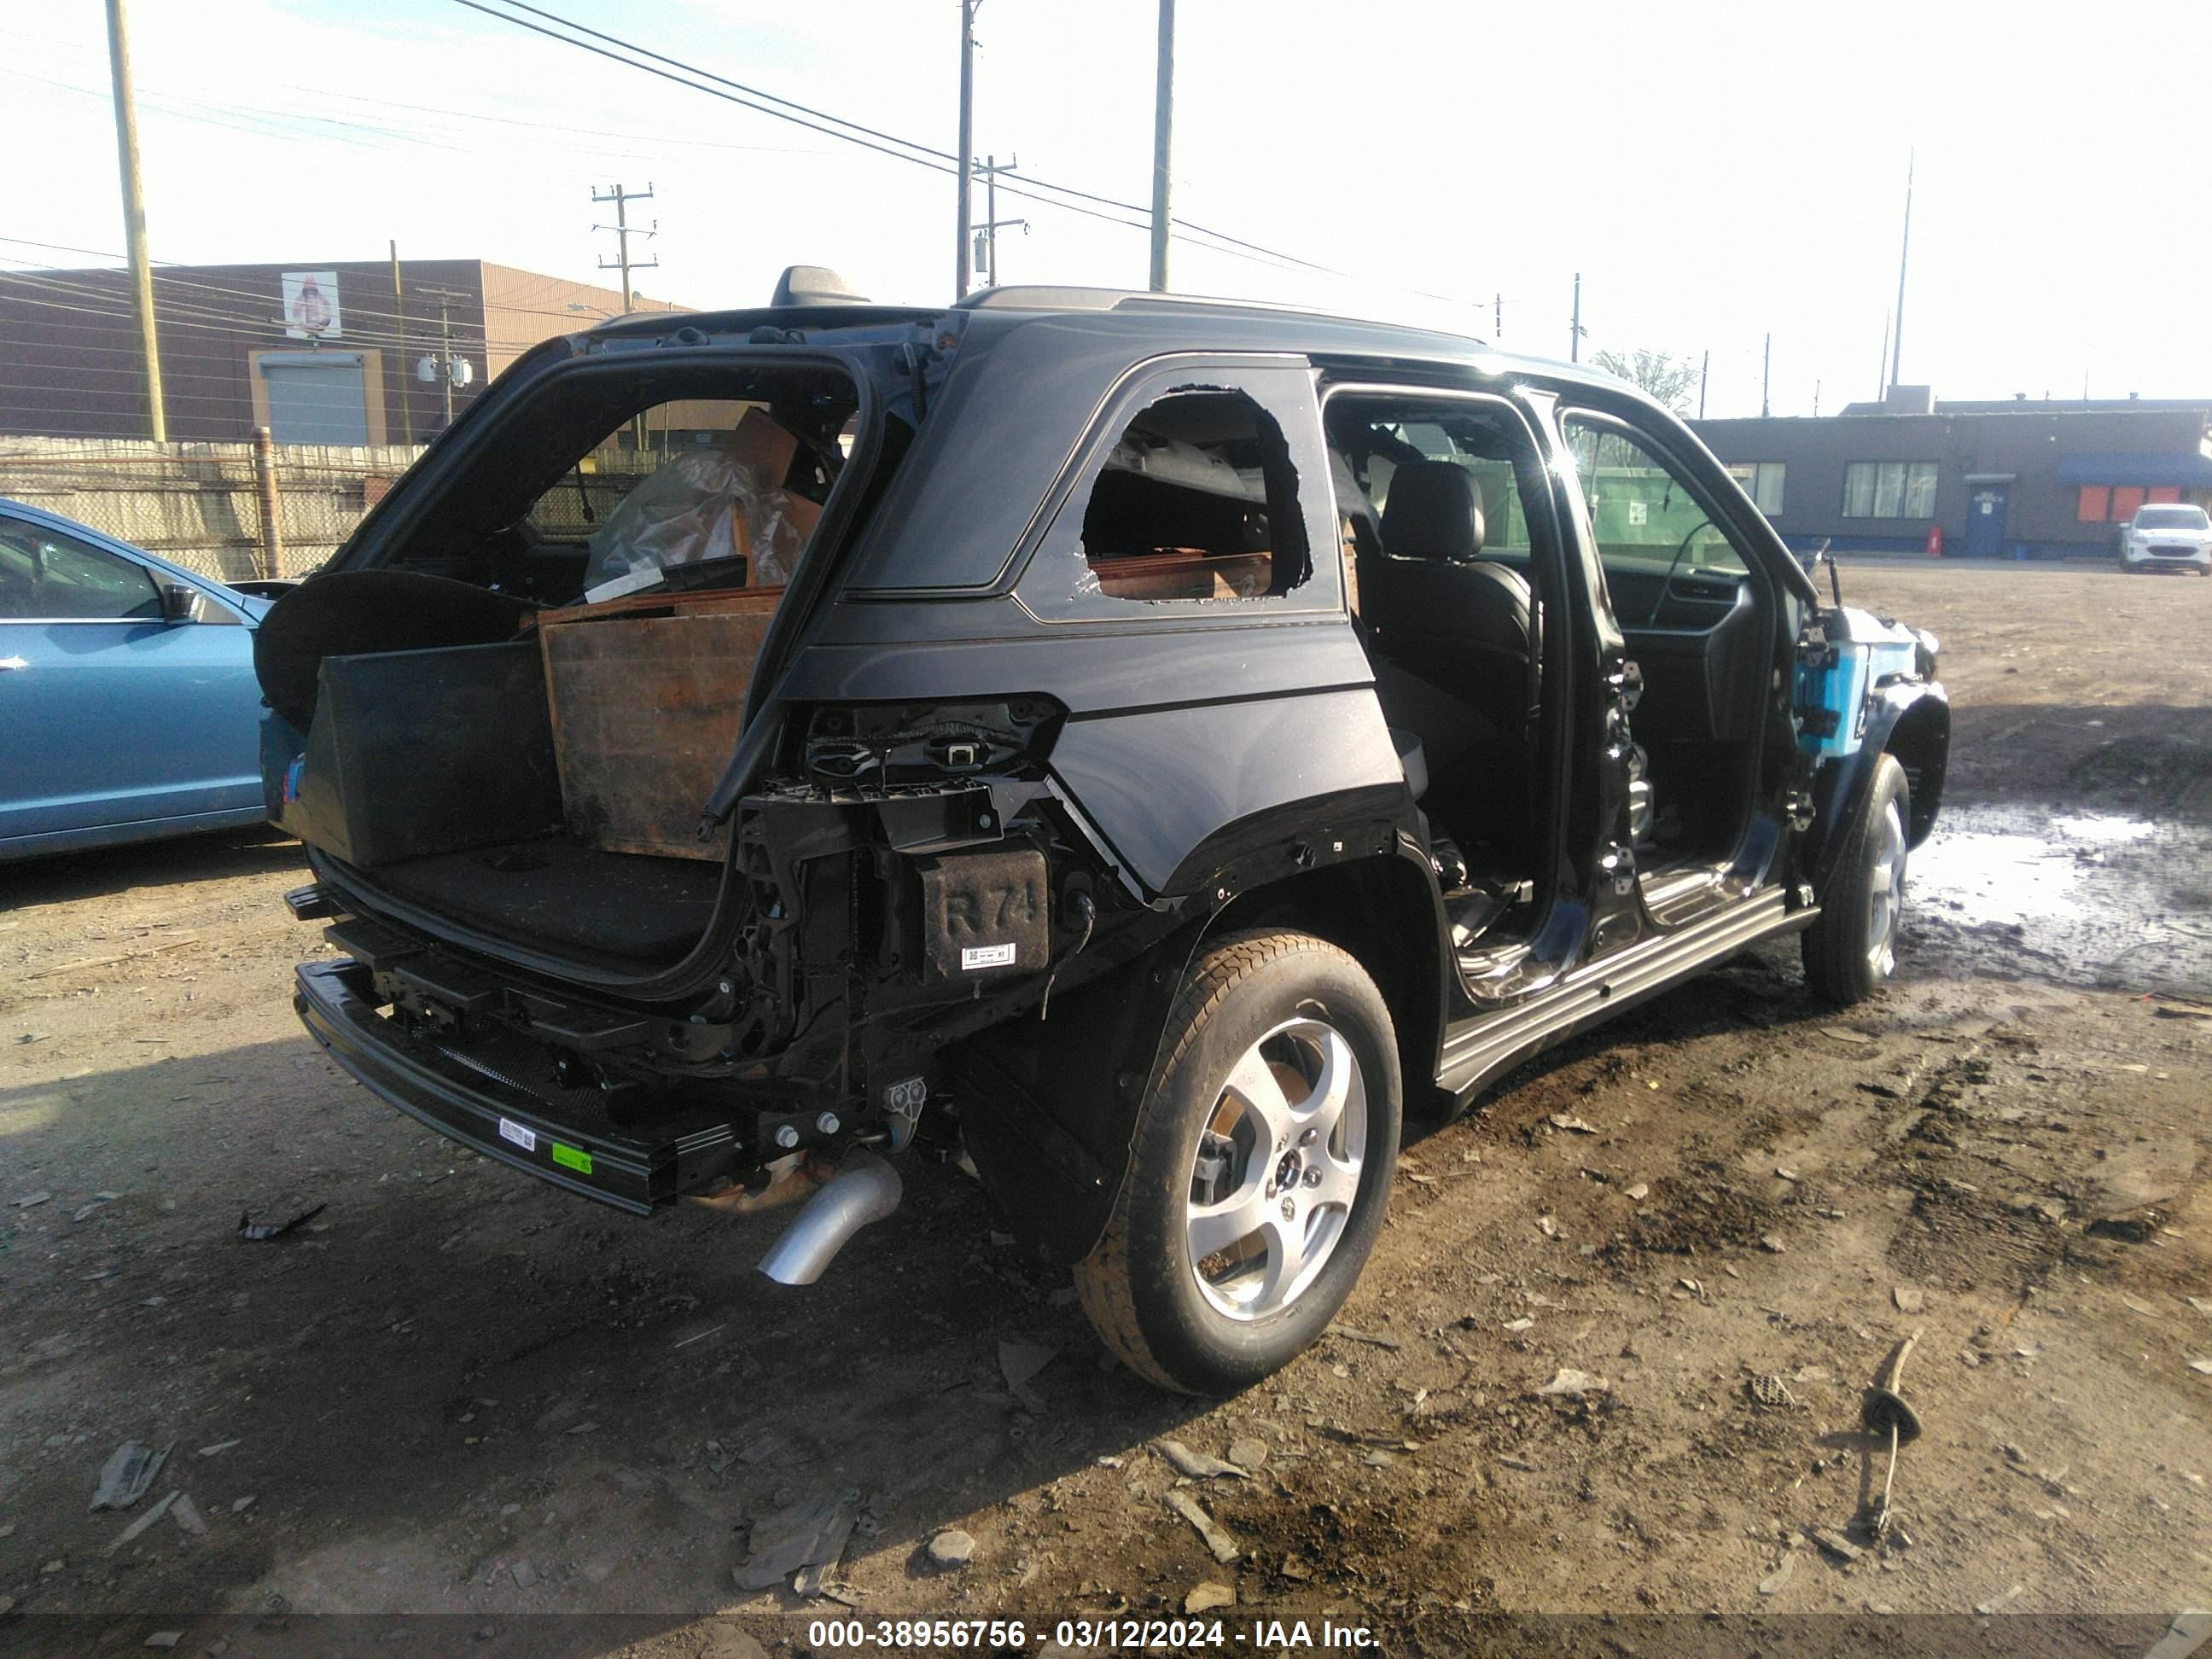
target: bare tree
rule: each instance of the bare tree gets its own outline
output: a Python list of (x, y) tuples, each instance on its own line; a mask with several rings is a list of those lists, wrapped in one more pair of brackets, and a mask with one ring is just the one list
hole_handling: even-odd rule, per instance
[(1605, 349), (1596, 352), (1591, 360), (1595, 365), (1636, 386), (1667, 409), (1677, 414), (1687, 414), (1699, 379), (1699, 366), (1686, 356), (1678, 359), (1666, 353), (1638, 349), (1630, 355)]

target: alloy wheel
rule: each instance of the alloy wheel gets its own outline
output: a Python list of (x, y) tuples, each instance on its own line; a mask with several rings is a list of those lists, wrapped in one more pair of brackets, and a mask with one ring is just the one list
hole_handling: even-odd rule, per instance
[(1259, 1319), (1286, 1308), (1313, 1284), (1341, 1239), (1358, 1192), (1368, 1136), (1368, 1104), (1363, 1073), (1350, 1042), (1324, 1019), (1301, 1017), (1276, 1027), (1251, 1046), (1231, 1069), (1200, 1137), (1187, 1203), (1188, 1254), (1200, 1289), (1214, 1310), (1240, 1322)]

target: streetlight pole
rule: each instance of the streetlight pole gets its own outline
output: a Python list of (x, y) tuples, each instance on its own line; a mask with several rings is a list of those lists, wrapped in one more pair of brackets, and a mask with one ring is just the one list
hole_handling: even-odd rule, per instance
[(1907, 187), (1905, 196), (1898, 293), (1891, 343), (1890, 386), (1897, 385), (1900, 375), (1902, 337), (1914, 174), (1917, 151), (1909, 150)]

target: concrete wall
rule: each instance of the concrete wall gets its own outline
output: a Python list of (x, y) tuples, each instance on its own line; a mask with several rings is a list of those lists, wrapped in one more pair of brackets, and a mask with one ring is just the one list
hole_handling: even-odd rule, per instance
[[(15, 437), (0, 440), (0, 494), (74, 519), (191, 568), (227, 580), (260, 575), (260, 514), (249, 444)], [(326, 560), (388, 486), (422, 451), (397, 445), (362, 449), (279, 445), (275, 451), (283, 551), (281, 575), (302, 575)]]

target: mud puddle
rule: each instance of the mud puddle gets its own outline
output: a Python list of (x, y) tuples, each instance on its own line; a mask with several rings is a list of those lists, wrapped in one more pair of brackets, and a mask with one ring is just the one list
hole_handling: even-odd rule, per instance
[(1973, 805), (1945, 811), (1929, 841), (1911, 855), (1907, 927), (1925, 943), (1983, 971), (2050, 978), (2091, 987), (2203, 993), (2212, 989), (2212, 830), (2200, 825), (2093, 814), (2041, 813), (2011, 806)]

